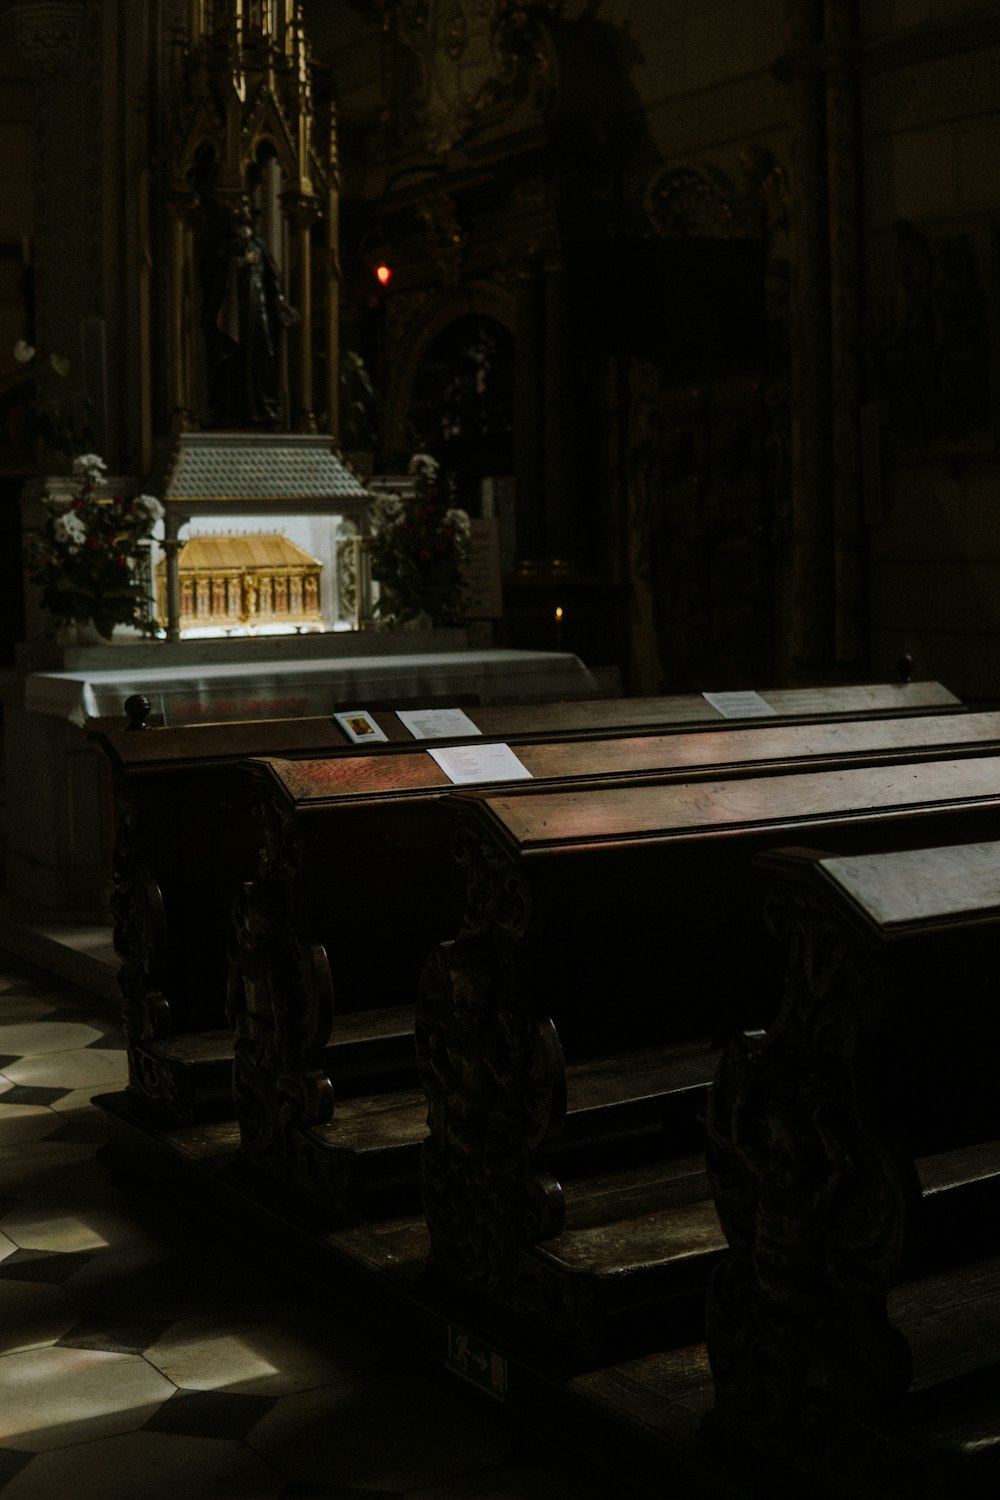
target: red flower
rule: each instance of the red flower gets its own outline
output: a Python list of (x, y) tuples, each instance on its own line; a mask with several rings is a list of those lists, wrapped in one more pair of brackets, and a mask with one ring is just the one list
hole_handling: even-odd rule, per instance
[(430, 560), (432, 554), (425, 548), (419, 552), (419, 559), (425, 562)]
[(75, 498), (72, 502), (72, 509), (77, 511), (82, 508), (82, 500), (79, 498)]
[(123, 567), (127, 566), (127, 561), (125, 557), (117, 554), (114, 560), (119, 567)]
[(87, 547), (92, 550), (97, 549), (99, 545), (98, 537), (92, 535), (87, 538), (86, 543)]

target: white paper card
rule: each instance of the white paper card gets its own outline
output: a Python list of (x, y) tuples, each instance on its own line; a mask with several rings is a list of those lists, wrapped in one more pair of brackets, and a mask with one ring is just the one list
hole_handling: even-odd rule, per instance
[(333, 718), (354, 743), (367, 743), (388, 742), (387, 736), (366, 710), (356, 710), (355, 711), (335, 712)]
[(776, 711), (764, 698), (753, 690), (717, 693), (707, 692), (702, 693), (703, 698), (723, 716), (728, 719), (751, 717), (760, 717), (774, 715)]
[(416, 739), (446, 738), (457, 738), (478, 735), (482, 732), (460, 708), (447, 709), (397, 710), (397, 717)]
[(436, 762), (454, 784), (463, 784), (532, 779), (532, 775), (505, 743), (490, 743), (480, 745), (431, 749), (427, 752)]

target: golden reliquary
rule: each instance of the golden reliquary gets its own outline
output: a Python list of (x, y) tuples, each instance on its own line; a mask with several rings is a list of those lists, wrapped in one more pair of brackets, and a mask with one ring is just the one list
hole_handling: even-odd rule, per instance
[[(322, 563), (280, 533), (239, 535), (201, 535), (190, 538), (180, 550), (180, 630), (196, 628), (263, 627), (278, 625), (322, 625), (320, 595)], [(156, 566), (157, 615), (161, 623), (167, 619), (167, 582), (165, 559)]]

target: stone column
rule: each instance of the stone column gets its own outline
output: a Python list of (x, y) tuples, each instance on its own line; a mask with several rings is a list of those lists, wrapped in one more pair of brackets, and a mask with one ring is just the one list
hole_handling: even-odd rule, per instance
[(860, 213), (860, 151), (855, 51), (857, 43), (857, 0), (827, 0), (827, 76), (826, 109), (830, 247), (832, 504), (834, 536), (835, 660), (841, 671), (863, 671), (867, 653), (865, 591), (865, 540), (860, 439), (860, 411), (862, 394)]
[(171, 430), (176, 433), (188, 430), (191, 426), (190, 381), (185, 334), (187, 242), (186, 202), (174, 197), (168, 203), (169, 222), (170, 330), (170, 384)]
[(572, 443), (572, 424), (569, 393), (569, 304), (566, 271), (561, 261), (552, 261), (545, 266), (544, 279), (544, 527), (546, 553), (550, 560), (564, 562), (580, 550), (574, 524), (571, 463)]
[(529, 262), (520, 267), (516, 287), (516, 315), (514, 415), (514, 466), (516, 490), (517, 554), (521, 561), (537, 561), (545, 554), (544, 518), (544, 436), (543, 413), (544, 391), (543, 368), (544, 355), (542, 281), (534, 264)]
[(166, 578), (167, 610), (166, 633), (168, 641), (175, 642), (180, 640), (181, 594), (179, 570), (179, 554), (182, 544), (178, 537), (179, 529), (188, 522), (189, 517), (176, 514), (168, 504), (165, 520), (165, 536), (162, 544), (166, 560)]
[(831, 512), (829, 243), (826, 178), (825, 88), (820, 55), (824, 32), (824, 0), (787, 0), (790, 55), (782, 63), (782, 75), (788, 81), (794, 106), (790, 181), (792, 426), (791, 443), (791, 520), (785, 560), (785, 590), (781, 605), (784, 676), (790, 680), (814, 680), (828, 673), (834, 658), (834, 591)]
[(285, 196), (284, 201), (291, 233), (295, 244), (294, 256), (297, 269), (296, 303), (301, 322), (296, 327), (297, 359), (293, 398), (293, 429), (299, 432), (312, 433), (317, 431), (314, 407), (312, 348), (313, 335), (311, 258), (311, 229), (317, 215), (317, 204), (314, 198), (296, 194)]

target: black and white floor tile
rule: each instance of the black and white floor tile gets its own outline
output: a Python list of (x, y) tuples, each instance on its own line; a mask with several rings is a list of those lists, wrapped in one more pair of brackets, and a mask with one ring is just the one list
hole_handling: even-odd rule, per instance
[(126, 1064), (114, 1014), (101, 1000), (0, 956), (0, 1491), (6, 1500), (296, 1500), (599, 1500), (601, 1492), (569, 1467), (536, 1460), (500, 1421), (401, 1367), (391, 1353), (319, 1304), (293, 1301), (266, 1267), (148, 1196), (113, 1180), (97, 1157), (103, 1121), (90, 1099), (125, 1082)]

